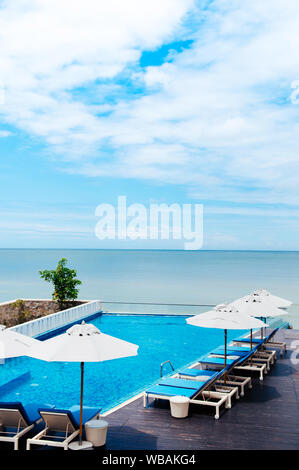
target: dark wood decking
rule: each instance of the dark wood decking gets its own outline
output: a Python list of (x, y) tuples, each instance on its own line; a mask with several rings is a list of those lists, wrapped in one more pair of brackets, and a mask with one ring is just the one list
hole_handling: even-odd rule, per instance
[[(168, 404), (160, 402), (156, 405), (147, 409), (143, 408), (143, 401), (139, 399), (116, 411), (105, 418), (109, 423), (106, 450), (205, 450), (248, 449), (260, 450), (271, 449), (284, 450), (299, 449), (299, 364), (295, 365), (289, 360), (293, 350), (288, 349), (288, 353), (284, 357), (279, 358), (262, 383), (255, 378), (252, 390), (247, 390), (245, 396), (234, 402), (231, 410), (224, 410), (220, 420), (215, 420), (213, 410), (209, 411), (207, 407), (195, 406), (190, 407), (190, 416), (185, 419), (176, 419), (171, 417)], [(285, 341), (289, 349), (293, 340), (299, 340), (299, 330), (282, 330), (277, 334), (275, 339)]]

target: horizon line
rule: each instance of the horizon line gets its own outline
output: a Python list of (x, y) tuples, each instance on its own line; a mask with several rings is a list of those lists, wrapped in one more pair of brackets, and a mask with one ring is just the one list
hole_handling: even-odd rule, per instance
[(153, 248), (149, 249), (141, 248), (68, 248), (64, 247), (58, 248), (49, 248), (43, 247), (39, 248), (27, 247), (22, 248), (16, 247), (0, 247), (0, 251), (4, 251), (13, 250), (17, 251), (26, 250), (62, 251), (66, 250), (71, 251), (140, 251), (147, 252), (145, 251), (177, 252), (192, 252), (196, 253), (205, 252), (263, 252), (286, 253), (295, 253), (299, 252), (299, 249), (291, 249), (287, 250), (279, 249), (281, 250), (267, 249), (210, 249), (191, 250), (179, 249), (175, 249)]

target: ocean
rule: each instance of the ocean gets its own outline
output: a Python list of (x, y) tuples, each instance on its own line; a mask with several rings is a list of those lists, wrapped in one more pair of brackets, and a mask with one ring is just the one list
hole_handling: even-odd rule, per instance
[(76, 269), (78, 277), (82, 282), (79, 298), (87, 299), (100, 299), (106, 302), (141, 302), (150, 303), (212, 305), (230, 301), (247, 294), (258, 288), (264, 288), (275, 294), (291, 300), (299, 305), (299, 252), (243, 251), (164, 251), (99, 250), (39, 249), (1, 249), (0, 254), (0, 302), (18, 298), (51, 298), (52, 286), (40, 278), (39, 270), (55, 268), (59, 259), (63, 257), (67, 258), (69, 267)]

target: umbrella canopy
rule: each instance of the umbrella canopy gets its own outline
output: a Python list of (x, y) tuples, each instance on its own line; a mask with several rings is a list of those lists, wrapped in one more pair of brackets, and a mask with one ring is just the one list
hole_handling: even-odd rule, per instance
[[(242, 313), (263, 319), (271, 317), (279, 317), (287, 314), (288, 313), (275, 306), (267, 296), (262, 296), (256, 293), (244, 297), (235, 301), (231, 304), (239, 309)], [(261, 328), (261, 338), (263, 338), (263, 328)], [(266, 327), (266, 324), (262, 325)]]
[[(292, 302), (290, 301), (274, 295), (263, 289), (258, 289), (252, 293), (251, 296), (252, 297), (262, 301), (265, 301), (274, 306), (278, 308), (286, 308), (292, 305)], [(233, 303), (241, 301), (248, 296), (246, 296), (239, 299), (234, 302)]]
[(261, 326), (265, 326), (263, 322), (253, 317), (241, 312), (235, 307), (232, 305), (228, 305), (222, 304), (217, 306), (212, 310), (189, 318), (185, 321), (191, 325), (208, 328), (215, 328), (227, 330), (228, 329), (236, 329), (236, 330), (260, 328)]
[[(227, 359), (227, 330), (230, 329), (234, 330), (247, 329), (251, 329), (251, 341), (252, 339), (252, 329), (264, 326), (263, 322), (255, 318), (240, 312), (240, 311), (231, 305), (222, 304), (217, 306), (212, 310), (205, 313), (194, 316), (187, 319), (186, 322), (191, 325), (201, 327), (222, 329), (224, 330), (225, 352), (225, 362), (224, 364), (226, 369)], [(224, 374), (224, 380), (226, 383), (226, 374)], [(252, 347), (252, 341), (251, 343), (251, 349)]]
[(252, 294), (233, 301), (230, 305), (236, 308), (242, 313), (255, 317), (266, 318), (270, 317), (274, 317), (286, 315), (286, 313), (277, 307), (266, 297), (262, 297)]
[(292, 302), (288, 300), (274, 295), (267, 291), (263, 289), (258, 289), (252, 294), (257, 295), (263, 297), (271, 302), (277, 307), (282, 308), (286, 308), (291, 306), (292, 304)]
[(75, 443), (69, 446), (75, 449), (79, 449), (91, 447), (89, 442), (82, 443), (82, 433), (83, 397), (84, 365), (85, 362), (100, 362), (137, 355), (138, 348), (139, 346), (111, 336), (103, 333), (93, 325), (82, 322), (82, 324), (77, 324), (68, 329), (65, 333), (52, 338), (32, 347), (30, 356), (47, 361), (74, 362), (81, 362), (81, 384), (80, 407), (80, 426), (79, 445)]
[(63, 334), (57, 336), (43, 342), (32, 349), (30, 356), (47, 361), (72, 362), (99, 362), (137, 355), (138, 346), (134, 344), (125, 341), (103, 333), (93, 325), (84, 323), (74, 325)]
[(16, 357), (27, 355), (30, 355), (31, 351), (33, 347), (37, 347), (41, 342), (32, 338), (21, 334), (9, 329), (7, 330), (0, 324), (0, 359)]

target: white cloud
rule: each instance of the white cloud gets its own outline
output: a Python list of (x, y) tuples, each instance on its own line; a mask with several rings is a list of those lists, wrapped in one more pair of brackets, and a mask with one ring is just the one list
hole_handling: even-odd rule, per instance
[[(81, 0), (70, 0), (62, 2), (57, 0), (11, 0), (0, 5), (0, 61), (1, 79), (6, 90), (6, 100), (0, 111), (4, 119), (32, 134), (43, 137), (52, 144), (58, 142), (73, 150), (81, 141), (91, 145), (95, 142), (100, 145), (101, 139), (107, 136), (107, 129), (94, 114), (94, 109), (73, 98), (69, 91), (76, 87), (89, 85), (96, 80), (114, 79), (129, 64), (135, 63), (139, 58), (142, 50), (156, 48), (165, 40), (170, 40), (193, 0), (152, 0), (151, 2), (136, 0), (100, 2), (96, 0), (86, 0), (83, 5)], [(64, 150), (58, 146), (58, 150)]]
[[(0, 108), (3, 119), (35, 136), (42, 137), (63, 161), (68, 162), (67, 171), (92, 176), (104, 175), (157, 180), (166, 182), (188, 184), (190, 195), (200, 199), (224, 199), (229, 200), (298, 203), (298, 106), (291, 103), (292, 83), (299, 78), (299, 68), (297, 64), (299, 8), (298, 0), (289, 0), (287, 7), (283, 0), (274, 0), (270, 3), (257, 0), (218, 0), (210, 3), (208, 8), (203, 8), (204, 2), (187, 0), (139, 1), (135, 0), (102, 2), (86, 0), (83, 9), (81, 1), (34, 0), (12, 0), (0, 9), (0, 56), (1, 78), (6, 90), (6, 101)], [(173, 61), (139, 70), (138, 61), (143, 50), (154, 50), (163, 44), (179, 39), (192, 38), (194, 42), (190, 48), (171, 55)], [(123, 72), (131, 87), (145, 87), (142, 95), (128, 92), (118, 77)], [(85, 93), (75, 93), (77, 87), (85, 87)]]
[(11, 136), (13, 134), (9, 131), (5, 130), (0, 130), (0, 138), (3, 138)]

